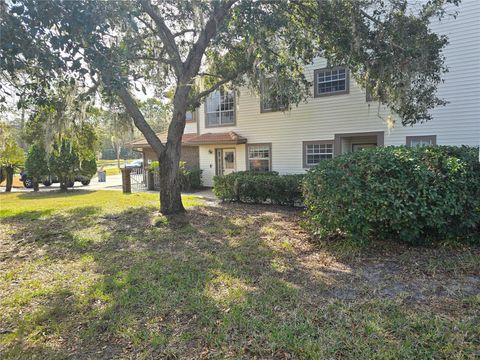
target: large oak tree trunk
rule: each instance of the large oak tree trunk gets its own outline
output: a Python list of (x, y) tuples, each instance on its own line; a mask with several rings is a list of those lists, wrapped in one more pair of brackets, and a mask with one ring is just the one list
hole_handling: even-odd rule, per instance
[[(165, 148), (160, 154), (159, 159), (160, 181), (160, 192), (161, 214), (168, 215), (186, 212), (181, 198), (181, 184), (179, 170), (179, 165), (181, 153), (182, 136), (185, 128), (185, 118), (187, 107), (188, 94), (190, 90), (188, 86), (182, 86), (177, 88), (174, 99), (174, 108), (172, 121), (169, 127), (168, 138)], [(184, 81), (184, 83), (189, 83), (189, 81)]]
[(186, 212), (182, 203), (181, 196), (181, 184), (179, 174), (180, 145), (172, 147), (168, 146), (159, 159), (160, 185), (160, 210), (162, 214), (169, 215)]
[(157, 155), (159, 160), (160, 182), (160, 210), (163, 215), (170, 215), (185, 212), (181, 197), (181, 186), (179, 174), (179, 165), (181, 150), (181, 143), (185, 125), (185, 119), (190, 89), (188, 84), (192, 83), (192, 75), (187, 75), (179, 82), (184, 85), (178, 87), (175, 93), (172, 120), (169, 127), (167, 141), (164, 145), (149, 125), (132, 97), (126, 89), (121, 87), (117, 89), (119, 97), (121, 98), (127, 111), (132, 118), (136, 126), (143, 134), (150, 145)]

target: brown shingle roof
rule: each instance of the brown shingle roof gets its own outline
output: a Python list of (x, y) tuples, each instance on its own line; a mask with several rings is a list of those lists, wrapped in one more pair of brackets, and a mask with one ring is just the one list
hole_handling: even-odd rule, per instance
[[(239, 135), (232, 131), (228, 132), (218, 133), (208, 133), (200, 135), (194, 133), (188, 134), (184, 134), (182, 137), (182, 144), (187, 145), (199, 145), (222, 144), (243, 144), (247, 142), (247, 139)], [(128, 145), (133, 148), (146, 148), (151, 147), (145, 139), (141, 139), (130, 142)], [(167, 132), (163, 133), (158, 133), (157, 135), (164, 144), (167, 139)]]
[(208, 133), (196, 136), (186, 141), (188, 144), (195, 145), (200, 145), (205, 144), (203, 145), (214, 144), (242, 144), (247, 142), (247, 139), (239, 135), (232, 131), (228, 132), (220, 133)]
[[(145, 138), (141, 139), (135, 140), (129, 143), (128, 146), (132, 148), (147, 148), (151, 146), (147, 142)], [(187, 134), (182, 135), (182, 143), (186, 143), (187, 142), (191, 139), (197, 136), (197, 134), (195, 133), (191, 133)], [(162, 142), (162, 143), (166, 143), (167, 139), (167, 132), (163, 132), (165, 133), (158, 133), (156, 134)]]

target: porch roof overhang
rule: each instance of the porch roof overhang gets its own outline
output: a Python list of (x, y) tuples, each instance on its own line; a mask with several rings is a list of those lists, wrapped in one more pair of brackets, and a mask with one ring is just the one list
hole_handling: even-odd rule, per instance
[(216, 133), (207, 133), (195, 136), (184, 143), (187, 145), (203, 145), (226, 144), (245, 144), (247, 141), (247, 139), (243, 137), (232, 131), (228, 132)]
[[(140, 139), (127, 143), (127, 147), (137, 149), (150, 148), (150, 146), (145, 138)], [(196, 137), (198, 135), (195, 133), (191, 133), (189, 134), (184, 134), (182, 137), (182, 144), (188, 145), (186, 143), (192, 138)], [(167, 141), (168, 134), (169, 133), (166, 132), (162, 133), (158, 133), (156, 134), (162, 142), (164, 145)]]

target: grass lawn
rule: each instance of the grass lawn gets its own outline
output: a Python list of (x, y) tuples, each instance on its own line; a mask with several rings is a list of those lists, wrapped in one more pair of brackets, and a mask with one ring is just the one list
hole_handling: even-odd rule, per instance
[[(117, 167), (106, 167), (102, 170), (106, 172), (106, 176), (118, 175), (121, 174), (121, 170)], [(94, 176), (98, 176), (96, 173)], [(97, 169), (100, 170), (100, 168)]]
[(51, 359), (156, 358), (303, 358), (307, 359), (350, 358), (475, 359), (480, 355), (480, 249), (475, 247), (429, 249), (377, 243), (367, 250), (335, 244), (315, 244), (299, 225), (301, 214), (296, 210), (263, 206), (203, 203), (192, 197), (183, 198), (190, 211), (185, 217), (172, 222), (156, 214), (158, 196), (154, 194), (125, 195), (114, 191), (71, 191), (67, 195), (55, 192), (0, 194), (0, 358)]

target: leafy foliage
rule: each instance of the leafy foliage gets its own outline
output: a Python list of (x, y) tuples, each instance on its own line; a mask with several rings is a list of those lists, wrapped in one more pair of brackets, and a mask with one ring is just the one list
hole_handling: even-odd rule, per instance
[[(35, 95), (37, 99), (46, 99), (49, 82), (61, 73), (74, 81), (84, 84), (93, 80), (94, 84), (103, 83), (105, 94), (114, 94), (120, 85), (145, 93), (149, 87), (166, 97), (172, 92), (170, 81), (174, 78), (178, 88), (186, 75), (189, 81), (198, 76), (192, 91), (185, 93), (187, 106), (195, 106), (212, 90), (224, 84), (240, 85), (250, 78), (250, 85), (258, 91), (262, 77), (270, 76), (274, 87), (293, 104), (303, 101), (311, 86), (305, 80), (303, 66), (319, 54), (326, 57), (331, 64), (346, 64), (360, 84), (368, 87), (381, 102), (389, 105), (405, 124), (430, 120), (428, 110), (445, 102), (435, 96), (437, 86), (446, 70), (441, 52), (448, 39), (430, 31), (428, 26), (432, 18), (445, 16), (447, 3), (457, 4), (459, 0), (436, 0), (417, 6), (414, 13), (406, 0), (341, 1), (259, 2), (249, 0), (187, 3), (171, 0), (151, 3), (143, 0), (122, 3), (98, 1), (57, 1), (53, 3), (22, 0), (9, 5), (2, 21), (2, 28), (13, 29), (2, 43), (2, 66), (8, 79), (19, 80), (19, 72), (40, 79), (37, 85), (24, 86), (21, 91)], [(198, 60), (204, 54), (208, 68), (200, 69)], [(203, 44), (200, 38), (206, 35), (211, 41)], [(209, 30), (209, 22), (216, 21), (216, 27)]]
[[(26, 169), (27, 175), (36, 181), (40, 181), (47, 176), (57, 177), (63, 189), (73, 182), (75, 178), (79, 176), (92, 177), (96, 171), (96, 153), (98, 141), (95, 126), (84, 118), (82, 113), (87, 109), (76, 109), (76, 102), (71, 99), (71, 93), (67, 93), (54, 98), (55, 102), (38, 106), (32, 117), (26, 123), (25, 140), (32, 144), (28, 152)], [(61, 91), (56, 88), (56, 92)]]
[(24, 163), (24, 152), (18, 143), (14, 133), (12, 127), (6, 123), (0, 122), (0, 181), (3, 182), (3, 179), (6, 178), (6, 191), (10, 193), (13, 183), (13, 179), (14, 171)]
[(24, 160), (24, 150), (19, 146), (11, 126), (6, 123), (0, 122), (0, 167), (8, 167), (17, 168), (23, 164)]
[[(119, 2), (96, 0), (58, 0), (50, 3), (40, 0), (18, 0), (7, 5), (1, 20), (2, 31), (9, 36), (1, 43), (3, 53), (7, 54), (0, 64), (5, 71), (0, 74), (21, 93), (22, 97), (45, 103), (51, 82), (60, 77), (65, 85), (93, 86), (76, 97), (88, 98), (99, 89), (104, 97), (120, 99), (136, 125), (153, 149), (165, 168), (163, 174), (173, 186), (177, 177), (177, 167), (167, 166), (180, 160), (181, 137), (185, 127), (185, 113), (199, 106), (210, 93), (224, 86), (237, 87), (244, 84), (259, 91), (261, 81), (268, 77), (276, 97), (289, 99), (289, 105), (297, 104), (306, 99), (311, 87), (305, 77), (305, 66), (316, 56), (325, 56), (331, 64), (345, 63), (362, 86), (369, 86), (376, 97), (400, 116), (403, 124), (412, 124), (430, 119), (429, 109), (445, 102), (436, 96), (437, 86), (446, 70), (441, 52), (447, 40), (431, 32), (429, 25), (431, 18), (445, 15), (445, 5), (459, 0), (433, 0), (420, 5), (416, 12), (409, 11), (408, 0), (285, 1), (225, 0), (214, 1), (140, 0)], [(149, 92), (161, 98), (172, 94), (172, 119), (169, 126), (169, 141), (164, 145), (148, 122), (135, 95)], [(162, 212), (169, 213), (183, 210), (179, 189), (172, 186), (168, 189), (173, 195), (162, 193)], [(2, 87), (4, 95), (9, 91)]]
[(50, 175), (49, 165), (47, 159), (47, 154), (43, 146), (38, 143), (33, 143), (30, 147), (28, 151), (25, 163), (25, 171), (35, 182), (39, 182), (46, 177)]
[[(181, 190), (184, 191), (190, 191), (202, 188), (202, 170), (197, 167), (192, 168), (188, 168), (185, 163), (186, 162), (182, 161), (178, 164), (180, 165), (180, 169), (179, 173)], [(159, 171), (159, 161), (153, 161), (150, 165), (150, 169), (155, 171)]]
[(74, 180), (77, 167), (77, 165), (79, 162), (79, 158), (77, 153), (69, 140), (64, 139), (59, 143), (54, 144), (52, 153), (50, 159), (50, 166), (51, 172), (57, 176), (61, 184), (61, 188), (65, 188)]
[(248, 171), (236, 172), (223, 176), (214, 176), (214, 186), (213, 190), (216, 196), (225, 201), (237, 201), (247, 203), (265, 203), (268, 201), (274, 204), (286, 205), (293, 206), (302, 202), (302, 197), (301, 186), (303, 175), (279, 175), (275, 172), (260, 173)]
[(402, 147), (379, 147), (339, 156), (331, 160), (322, 162), (306, 174), (304, 185), (304, 194), (309, 226), (320, 238), (342, 233), (356, 241), (365, 242), (372, 238), (388, 239), (415, 244), (424, 244), (436, 241), (446, 240), (466, 241), (470, 239), (478, 238), (480, 227), (480, 165), (478, 161), (478, 149), (466, 147), (452, 147), (441, 146), (412, 148)]

